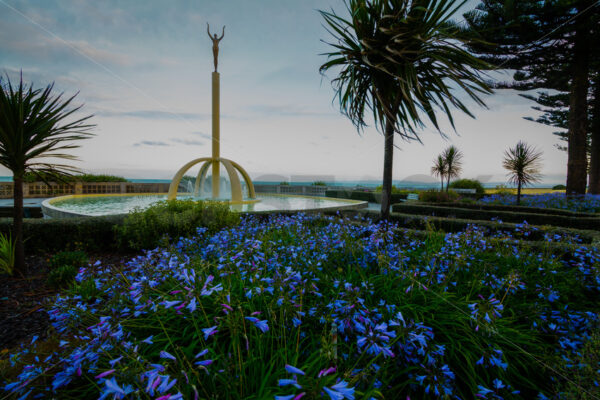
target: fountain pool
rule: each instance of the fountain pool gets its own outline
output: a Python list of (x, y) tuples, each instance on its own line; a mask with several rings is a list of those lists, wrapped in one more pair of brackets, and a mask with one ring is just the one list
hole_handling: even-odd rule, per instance
[[(42, 204), (42, 210), (45, 218), (67, 218), (126, 214), (137, 208), (144, 209), (154, 203), (168, 199), (166, 194), (110, 194), (106, 195), (71, 195), (52, 198), (45, 200)], [(242, 204), (230, 204), (231, 209), (236, 211), (253, 213), (287, 211), (332, 211), (346, 209), (358, 209), (367, 207), (369, 203), (362, 201), (321, 197), (281, 195), (269, 195), (265, 194)], [(178, 199), (192, 198), (191, 196), (179, 195)]]

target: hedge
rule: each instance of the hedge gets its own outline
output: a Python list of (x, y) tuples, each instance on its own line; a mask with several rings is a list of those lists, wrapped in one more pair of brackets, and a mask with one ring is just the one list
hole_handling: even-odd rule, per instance
[[(324, 193), (326, 197), (335, 198), (357, 200), (362, 201), (366, 201), (376, 203), (381, 203), (381, 193), (373, 192), (369, 191), (347, 190), (328, 190)], [(407, 193), (397, 193), (391, 195), (391, 202), (396, 203), (401, 201), (407, 198)]]
[(397, 212), (424, 215), (430, 215), (446, 217), (461, 218), (473, 220), (490, 220), (497, 218), (505, 222), (522, 223), (524, 220), (533, 225), (548, 225), (560, 227), (579, 229), (589, 229), (596, 230), (600, 229), (600, 218), (594, 217), (578, 217), (520, 212), (489, 210), (482, 210), (423, 204), (395, 204), (392, 211)]
[[(53, 252), (70, 249), (77, 247), (84, 248), (89, 251), (112, 251), (117, 250), (115, 237), (114, 226), (122, 223), (125, 216), (107, 216), (105, 217), (89, 217), (62, 219), (24, 219), (23, 232), (26, 254), (38, 254), (46, 252)], [(0, 218), (0, 232), (5, 234), (12, 230), (12, 218)]]
[[(429, 229), (441, 230), (447, 233), (456, 233), (464, 230), (470, 225), (477, 225), (488, 229), (493, 232), (504, 231), (513, 234), (519, 229), (516, 223), (489, 221), (477, 221), (470, 219), (447, 218), (436, 216), (426, 216), (393, 212), (390, 216), (390, 220), (396, 223), (401, 227), (413, 230), (418, 230), (425, 231)], [(584, 244), (596, 244), (600, 243), (600, 232), (590, 230), (586, 230), (567, 228), (559, 228), (547, 226), (534, 226), (538, 231), (531, 232), (529, 236), (525, 238), (520, 238), (525, 242), (532, 242), (540, 241), (540, 243), (548, 244), (546, 241), (542, 242), (545, 233), (551, 234), (570, 235), (578, 235)], [(379, 219), (379, 212), (368, 210), (348, 210), (336, 214), (350, 218), (359, 216), (375, 219)], [(330, 215), (335, 213), (326, 213)]]
[[(600, 215), (598, 214), (587, 212), (579, 212), (553, 208), (545, 208), (524, 206), (492, 204), (474, 203), (465, 203), (458, 202), (454, 203), (445, 203), (444, 207), (451, 207), (480, 210), (486, 210), (509, 211), (516, 212), (540, 214), (555, 215), (573, 217), (595, 217)], [(420, 202), (420, 204), (429, 205), (437, 205), (437, 203), (431, 202)]]

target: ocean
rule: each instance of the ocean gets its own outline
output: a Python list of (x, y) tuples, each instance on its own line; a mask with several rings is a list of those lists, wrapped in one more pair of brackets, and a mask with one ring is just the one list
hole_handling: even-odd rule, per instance
[[(350, 180), (346, 181), (337, 181), (325, 182), (326, 186), (332, 186), (354, 188), (358, 187), (363, 188), (375, 188), (381, 185), (381, 181), (365, 180)], [(393, 185), (399, 188), (410, 189), (425, 189), (440, 188), (440, 182), (422, 182), (399, 180), (394, 180)], [(148, 178), (144, 179), (134, 178), (127, 178), (129, 182), (140, 183), (170, 183), (171, 179), (154, 179)], [(504, 182), (486, 182), (481, 184), (486, 188), (494, 188), (501, 184), (507, 187), (514, 187)], [(543, 182), (527, 186), (531, 188), (548, 188), (553, 186), (557, 183), (543, 183)], [(267, 181), (252, 181), (256, 185), (276, 185), (281, 182)], [(313, 185), (312, 181), (308, 182), (287, 182), (293, 186), (300, 186)], [(0, 182), (12, 182), (12, 176), (0, 176)]]

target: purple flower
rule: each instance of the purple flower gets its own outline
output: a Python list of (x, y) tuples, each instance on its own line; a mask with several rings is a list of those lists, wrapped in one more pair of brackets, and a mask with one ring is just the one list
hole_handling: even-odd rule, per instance
[(153, 344), (152, 338), (153, 340), (153, 335), (152, 335), (147, 338), (143, 340), (142, 339), (142, 343), (151, 344)]
[(287, 364), (286, 363), (285, 368), (288, 373), (294, 374), (305, 375), (305, 372), (293, 366)]
[(95, 379), (100, 379), (105, 377), (115, 372), (115, 369), (110, 369), (95, 376)]
[(204, 339), (206, 340), (211, 336), (217, 333), (218, 332), (217, 327), (218, 326), (213, 326), (213, 327), (201, 329), (204, 334)]
[(162, 351), (158, 354), (160, 354), (160, 358), (167, 359), (176, 360), (176, 357), (169, 353), (165, 351)]

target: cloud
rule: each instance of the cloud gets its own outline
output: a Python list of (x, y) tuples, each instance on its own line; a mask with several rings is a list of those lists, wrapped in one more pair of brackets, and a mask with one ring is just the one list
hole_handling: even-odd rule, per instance
[(193, 131), (195, 132), (191, 132), (191, 134), (200, 136), (201, 137), (208, 139), (212, 139), (212, 135), (201, 131)]
[(333, 116), (337, 118), (338, 114), (329, 111), (325, 112), (292, 105), (265, 105), (254, 105), (247, 108), (250, 112), (258, 115), (262, 117), (267, 116), (292, 117), (323, 117), (325, 118)]
[(199, 113), (173, 112), (158, 110), (146, 110), (124, 111), (105, 110), (101, 110), (95, 113), (97, 116), (112, 117), (127, 117), (147, 119), (158, 120), (158, 119), (169, 120), (176, 120), (201, 119), (205, 119), (208, 115)]
[(132, 144), (136, 147), (141, 146), (159, 146), (157, 147), (165, 146), (169, 146), (169, 144), (161, 141), (155, 141), (146, 140)]
[(187, 145), (202, 146), (206, 144), (206, 142), (201, 140), (192, 139), (178, 138), (172, 138), (171, 141), (173, 142), (182, 144)]

